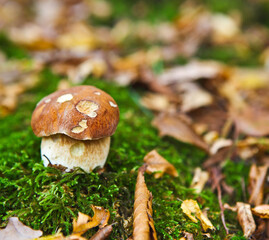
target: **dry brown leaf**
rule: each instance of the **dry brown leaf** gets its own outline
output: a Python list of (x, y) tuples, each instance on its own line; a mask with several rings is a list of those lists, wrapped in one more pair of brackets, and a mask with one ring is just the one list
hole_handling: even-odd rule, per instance
[(223, 147), (216, 153), (212, 155), (203, 163), (203, 167), (207, 169), (208, 168), (212, 166), (216, 165), (222, 162), (228, 158), (229, 157), (233, 156), (233, 152), (231, 148), (232, 147)]
[(176, 171), (175, 167), (160, 155), (156, 150), (153, 150), (147, 154), (144, 158), (144, 161), (147, 165), (146, 172), (149, 174), (151, 174), (155, 172), (154, 176), (156, 179), (162, 177), (164, 173), (168, 173), (170, 175), (174, 177), (176, 177), (178, 176), (178, 172)]
[(204, 231), (207, 231), (208, 229), (215, 230), (214, 226), (212, 224), (208, 218), (204, 215), (200, 209), (198, 204), (197, 201), (190, 199), (186, 200), (184, 200), (181, 206), (182, 211), (194, 222), (196, 223), (198, 222), (197, 218), (201, 221), (202, 227)]
[(157, 77), (159, 84), (165, 85), (169, 85), (175, 83), (179, 83), (188, 82), (200, 79), (201, 78), (213, 78), (220, 74), (222, 70), (222, 66), (218, 63), (213, 61), (205, 62), (194, 61), (182, 66), (176, 67), (169, 69), (166, 70), (161, 74)]
[(194, 240), (193, 234), (185, 231), (183, 232), (184, 236), (183, 238), (180, 238), (180, 240)]
[(205, 126), (205, 130), (208, 131), (214, 131), (218, 132), (219, 135), (221, 135), (223, 128), (223, 127), (227, 121), (228, 115), (227, 111), (222, 107), (215, 104), (207, 106), (205, 106), (197, 109), (191, 110), (193, 111), (188, 112), (188, 116), (190, 116), (196, 126), (198, 124)]
[(238, 130), (239, 131), (245, 134), (253, 136), (264, 136), (269, 134), (269, 127), (268, 123), (269, 119), (269, 103), (267, 95), (269, 89), (268, 87), (269, 85), (268, 72), (263, 69), (235, 69), (231, 75), (228, 81), (224, 84), (220, 90), (223, 96), (225, 96), (230, 101), (229, 113), (231, 117), (234, 121)]
[(269, 166), (263, 166), (257, 167), (254, 163), (251, 167), (249, 174), (249, 187), (250, 197), (248, 202), (257, 206), (263, 203), (264, 189), (264, 185), (267, 173), (268, 167)]
[(236, 206), (237, 208), (237, 216), (240, 224), (243, 230), (244, 236), (247, 238), (249, 238), (254, 232), (256, 228), (256, 225), (252, 215), (251, 209), (250, 205), (242, 202), (237, 202)]
[(108, 225), (98, 230), (98, 232), (91, 237), (90, 240), (104, 240), (109, 237), (109, 236), (111, 233), (113, 229), (112, 225)]
[(252, 208), (252, 213), (255, 215), (260, 217), (261, 218), (269, 218), (269, 204), (262, 204), (264, 205), (259, 205), (254, 208)]
[(180, 141), (195, 145), (196, 146), (208, 152), (208, 146), (202, 139), (199, 135), (197, 135), (193, 129), (192, 125), (188, 122), (187, 123), (185, 115), (174, 113), (162, 113), (155, 117), (152, 123), (152, 125), (158, 128), (160, 137), (161, 136), (170, 136)]
[(202, 169), (200, 168), (195, 168), (194, 175), (190, 188), (193, 188), (197, 194), (201, 193), (205, 185), (209, 178), (209, 173), (206, 171), (202, 171)]
[(169, 100), (168, 96), (161, 94), (152, 93), (148, 93), (142, 97), (140, 101), (141, 105), (151, 110), (156, 111), (167, 111), (170, 107), (171, 109), (171, 104)]
[(152, 195), (149, 191), (146, 185), (144, 177), (144, 174), (146, 166), (145, 165), (141, 167), (140, 168), (138, 172), (137, 180), (135, 192), (134, 213), (133, 235), (133, 239), (136, 240), (157, 240), (157, 236), (152, 216), (153, 212), (152, 207)]
[(14, 239), (19, 240), (28, 240), (40, 237), (43, 234), (42, 231), (38, 230), (34, 230), (29, 227), (25, 226), (22, 222), (21, 223), (17, 217), (10, 217), (7, 225), (5, 229), (0, 229), (0, 240), (5, 240), (10, 239), (10, 240)]
[(209, 105), (213, 103), (213, 98), (211, 94), (205, 90), (201, 88), (198, 84), (191, 82), (187, 82), (183, 83), (177, 84), (176, 89), (177, 92), (180, 93), (181, 99), (182, 97), (181, 108), (180, 106), (181, 111), (186, 112), (196, 109), (200, 107)]
[(91, 205), (91, 207), (94, 213), (94, 215), (95, 216), (91, 217), (82, 213), (79, 213), (78, 218), (76, 221), (74, 218), (73, 223), (73, 235), (79, 236), (86, 232), (88, 230), (99, 225), (101, 227), (102, 227), (106, 226), (110, 217), (110, 212), (102, 207)]

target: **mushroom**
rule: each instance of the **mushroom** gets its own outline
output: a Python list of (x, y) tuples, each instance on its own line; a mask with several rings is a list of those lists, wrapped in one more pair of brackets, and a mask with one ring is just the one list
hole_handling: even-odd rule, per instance
[(109, 152), (110, 144), (110, 137), (115, 132), (119, 119), (119, 109), (114, 99), (109, 95), (103, 91), (93, 86), (77, 86), (71, 88), (54, 92), (41, 100), (37, 105), (32, 115), (31, 124), (34, 134), (39, 137), (42, 137), (41, 148), (41, 156), (45, 166), (51, 165), (55, 167), (64, 167), (65, 171), (69, 171), (76, 167), (80, 167), (88, 173), (98, 166), (103, 167), (106, 161)]

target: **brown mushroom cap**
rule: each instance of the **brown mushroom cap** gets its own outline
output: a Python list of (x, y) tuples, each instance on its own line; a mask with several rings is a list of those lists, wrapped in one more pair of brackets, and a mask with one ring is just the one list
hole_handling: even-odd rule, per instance
[(112, 97), (103, 91), (93, 86), (77, 86), (71, 88), (54, 92), (41, 100), (37, 105), (32, 115), (31, 124), (33, 131), (38, 137), (42, 137), (57, 134), (64, 134), (72, 138), (80, 140), (87, 140), (98, 139), (110, 136), (115, 132), (119, 119), (119, 110), (117, 105)]

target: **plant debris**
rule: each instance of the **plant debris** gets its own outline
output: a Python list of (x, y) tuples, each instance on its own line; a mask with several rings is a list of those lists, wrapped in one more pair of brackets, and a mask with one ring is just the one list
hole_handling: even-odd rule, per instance
[[(196, 223), (198, 222), (197, 218), (201, 221), (202, 227), (204, 231), (207, 231), (208, 229), (213, 230), (215, 230), (214, 226), (212, 224), (208, 218), (204, 215), (198, 205), (197, 201), (190, 199), (186, 200), (184, 200), (181, 205), (181, 208), (184, 213), (194, 222)], [(194, 213), (194, 217), (193, 215)]]
[(9, 239), (24, 240), (28, 240), (40, 237), (43, 234), (42, 231), (38, 230), (34, 230), (29, 227), (25, 226), (17, 217), (10, 217), (8, 223), (5, 229), (0, 229), (0, 239), (3, 240)]
[(133, 239), (136, 240), (142, 239), (157, 240), (157, 236), (152, 215), (153, 214), (152, 205), (152, 200), (153, 196), (152, 195), (149, 191), (146, 185), (144, 177), (144, 173), (146, 170), (146, 165), (140, 167), (138, 173), (136, 186), (135, 193), (134, 212), (133, 231)]
[(147, 154), (144, 158), (144, 162), (147, 164), (146, 171), (149, 175), (150, 174), (154, 173), (154, 177), (157, 179), (163, 176), (164, 173), (168, 173), (170, 175), (174, 177), (178, 177), (178, 173), (173, 165), (171, 164), (159, 154), (156, 150), (153, 150)]

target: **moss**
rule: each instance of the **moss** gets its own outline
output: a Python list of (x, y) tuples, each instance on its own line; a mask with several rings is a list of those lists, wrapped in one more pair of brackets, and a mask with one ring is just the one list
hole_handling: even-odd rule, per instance
[(0, 41), (1, 51), (3, 51), (6, 55), (6, 56), (10, 58), (14, 58), (18, 59), (27, 58), (28, 56), (27, 51), (24, 49), (11, 42), (8, 38), (4, 33), (0, 32)]

